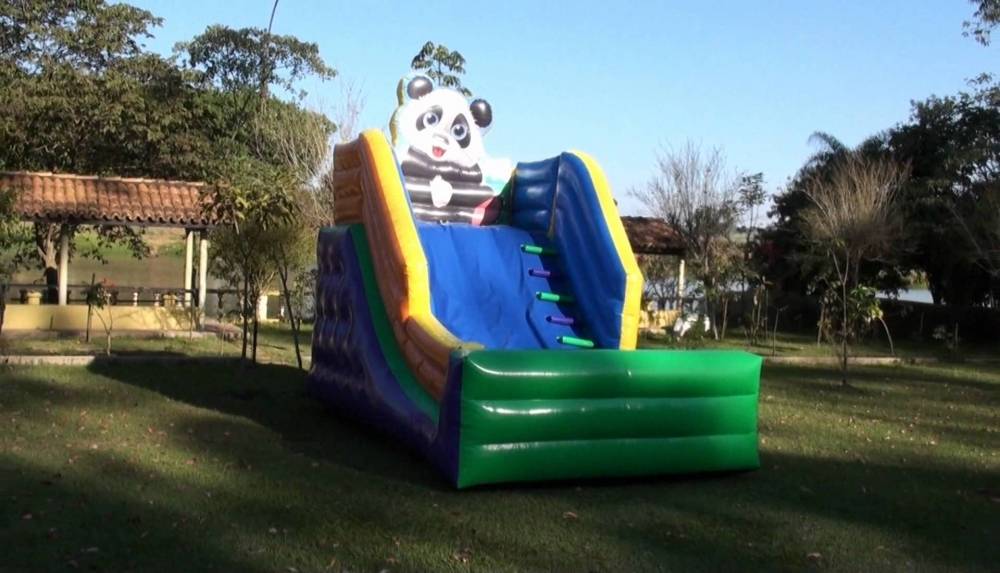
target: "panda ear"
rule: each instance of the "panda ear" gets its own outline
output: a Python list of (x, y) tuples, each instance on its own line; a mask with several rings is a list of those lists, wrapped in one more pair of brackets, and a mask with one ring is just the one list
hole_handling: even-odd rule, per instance
[(470, 110), (477, 126), (484, 128), (488, 127), (492, 122), (492, 109), (490, 105), (486, 100), (480, 99), (475, 99), (470, 105)]
[(410, 80), (407, 86), (407, 95), (412, 99), (417, 99), (429, 93), (433, 90), (433, 85), (430, 79), (424, 76), (417, 76)]

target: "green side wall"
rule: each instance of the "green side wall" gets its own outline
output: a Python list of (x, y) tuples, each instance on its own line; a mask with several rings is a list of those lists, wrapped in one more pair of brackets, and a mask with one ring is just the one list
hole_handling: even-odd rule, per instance
[(458, 487), (494, 482), (755, 469), (759, 466), (757, 442), (757, 408), (761, 357), (747, 353), (708, 351), (625, 351), (601, 350), (578, 352), (511, 352), (481, 351), (470, 353), (463, 365), (459, 470)]

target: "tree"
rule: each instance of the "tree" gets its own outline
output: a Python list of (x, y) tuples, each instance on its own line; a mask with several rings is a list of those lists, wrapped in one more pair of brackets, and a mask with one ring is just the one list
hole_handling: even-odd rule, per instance
[[(834, 273), (826, 257), (816, 257), (810, 239), (805, 235), (803, 215), (813, 204), (808, 195), (808, 188), (817, 181), (831, 181), (840, 162), (851, 156), (873, 160), (892, 157), (887, 134), (879, 134), (869, 137), (855, 147), (851, 148), (829, 133), (819, 131), (812, 134), (808, 140), (818, 147), (816, 151), (773, 199), (773, 206), (769, 213), (773, 224), (760, 232), (754, 256), (761, 266), (760, 271), (765, 274), (779, 296), (795, 295), (808, 296), (820, 295), (827, 286), (827, 279)], [(891, 255), (875, 260), (863, 260), (857, 271), (865, 284), (873, 285), (878, 291), (895, 292), (907, 285), (908, 268), (902, 258), (906, 253), (901, 249)]]
[(68, 2), (64, 0), (34, 0), (30, 2), (7, 2), (0, 5), (0, 58), (6, 71), (13, 69), (26, 73), (33, 73), (44, 69), (54, 63), (66, 64), (74, 68), (95, 72), (105, 69), (122, 58), (136, 55), (141, 52), (140, 38), (151, 37), (150, 28), (161, 24), (161, 20), (147, 11), (125, 4), (108, 4), (103, 0), (92, 0), (85, 2)]
[(310, 76), (325, 79), (334, 78), (336, 71), (324, 63), (316, 43), (304, 42), (293, 36), (271, 34), (270, 30), (252, 27), (235, 29), (215, 24), (190, 41), (177, 43), (173, 51), (182, 57), (186, 66), (197, 72), (199, 81), (231, 96), (233, 107), (238, 111), (234, 119), (241, 124), (248, 123), (252, 112), (252, 104), (265, 102), (271, 96), (271, 87), (277, 87), (299, 101), (307, 94), (296, 86), (300, 80)]
[(963, 22), (963, 35), (974, 37), (976, 41), (985, 46), (989, 46), (991, 39), (991, 33), (996, 26), (1000, 23), (1000, 0), (970, 0), (970, 3), (974, 5), (976, 9), (972, 20)]
[(242, 328), (242, 358), (246, 360), (249, 338), (249, 328), (252, 321), (252, 362), (257, 363), (257, 337), (259, 325), (257, 310), (262, 294), (275, 275), (275, 269), (265, 247), (270, 244), (277, 229), (293, 220), (295, 207), (286, 191), (295, 185), (286, 171), (249, 156), (239, 156), (230, 159), (224, 172), (215, 178), (216, 184), (206, 188), (206, 209), (218, 226), (212, 231), (213, 260), (217, 273), (241, 293), (239, 311)]
[(359, 120), (366, 104), (366, 97), (362, 89), (352, 81), (342, 82), (340, 102), (334, 112), (333, 119), (336, 125), (337, 138), (340, 143), (346, 143), (352, 141), (359, 134)]
[[(332, 205), (324, 193), (298, 194), (328, 180), (323, 169), (329, 162), (329, 138), (335, 126), (324, 116), (304, 109), (299, 82), (307, 76), (330, 78), (337, 73), (322, 61), (317, 45), (257, 28), (209, 27), (204, 33), (175, 47), (179, 58), (167, 59), (143, 50), (142, 42), (161, 21), (149, 12), (123, 4), (45, 0), (0, 5), (0, 110), (0, 169), (31, 170), (210, 181), (211, 212), (222, 224), (216, 244), (234, 247), (218, 250), (243, 261), (221, 261), (249, 299), (256, 299), (267, 281), (251, 255), (262, 257), (268, 252), (260, 247), (291, 214), (308, 219), (307, 228), (331, 222)], [(39, 224), (34, 227), (34, 256), (53, 286), (57, 282), (56, 263), (59, 238), (76, 235), (83, 226)], [(138, 257), (147, 252), (141, 235), (125, 227), (99, 227), (99, 245), (124, 241)], [(281, 207), (275, 214), (266, 210), (275, 206)], [(98, 251), (76, 254), (100, 256)]]
[(88, 343), (90, 339), (90, 317), (91, 313), (98, 318), (105, 333), (105, 354), (110, 357), (112, 350), (112, 339), (114, 328), (114, 316), (112, 286), (106, 278), (99, 282), (92, 282), (86, 291), (86, 301), (88, 306), (87, 339)]
[[(0, 169), (31, 170), (136, 176), (169, 177), (194, 171), (211, 148), (210, 138), (191, 138), (200, 119), (192, 110), (192, 95), (180, 71), (163, 58), (142, 52), (140, 40), (150, 35), (149, 29), (161, 22), (148, 12), (123, 4), (109, 5), (103, 2), (65, 2), (53, 1), (10, 3), (0, 7), (0, 26), (4, 40), (0, 49), (0, 110)], [(53, 290), (57, 280), (56, 256), (60, 235), (74, 235), (79, 229), (72, 225), (36, 224), (34, 260)], [(96, 229), (103, 243), (123, 242), (139, 257), (147, 251), (141, 234), (127, 227), (106, 226)]]
[[(760, 220), (760, 208), (766, 200), (763, 173), (742, 176), (739, 188), (738, 199), (743, 216), (742, 229), (745, 235), (742, 246), (742, 260), (739, 267), (741, 288), (740, 299), (740, 313), (748, 340), (752, 344), (756, 344), (762, 315), (763, 291), (766, 281), (765, 276), (754, 254), (758, 248), (758, 235)], [(748, 298), (752, 301), (751, 311), (747, 313), (746, 304)], [(748, 297), (748, 291), (753, 293)]]
[[(222, 224), (216, 231), (219, 272), (242, 292), (240, 310), (243, 327), (243, 358), (247, 353), (248, 322), (253, 321), (252, 360), (256, 361), (258, 323), (256, 309), (263, 290), (277, 273), (281, 282), (292, 329), (298, 363), (302, 366), (299, 336), (301, 318), (292, 302), (292, 288), (304, 271), (309, 250), (303, 247), (317, 225), (332, 222), (332, 203), (318, 189), (328, 180), (330, 137), (335, 127), (324, 115), (308, 111), (299, 105), (305, 93), (295, 87), (306, 75), (328, 80), (337, 73), (323, 62), (316, 45), (256, 28), (233, 29), (213, 25), (191, 42), (177, 44), (175, 52), (184, 54), (186, 67), (194, 71), (202, 88), (225, 94), (229, 130), (227, 160), (210, 190), (210, 210)], [(271, 94), (272, 86), (292, 97), (294, 101), (283, 101)]]
[(983, 206), (988, 199), (990, 189), (995, 188), (1000, 180), (1000, 95), (995, 84), (988, 81), (973, 82), (974, 91), (947, 97), (933, 97), (921, 102), (914, 102), (911, 119), (890, 131), (889, 146), (896, 161), (911, 165), (911, 177), (902, 190), (902, 201), (911, 249), (904, 253), (903, 265), (924, 271), (935, 302), (958, 306), (982, 304), (989, 300), (991, 291), (988, 257), (976, 245), (990, 243), (966, 231), (980, 227), (976, 221), (990, 213)]
[(463, 85), (462, 77), (465, 73), (465, 58), (457, 51), (449, 50), (446, 46), (427, 41), (411, 61), (411, 69), (423, 72), (437, 85), (452, 88), (463, 93), (467, 98), (473, 93)]
[[(296, 218), (279, 223), (267, 236), (266, 257), (277, 274), (285, 303), (285, 308), (289, 325), (292, 332), (297, 364), (299, 368), (303, 368), (303, 363), (300, 343), (301, 325), (303, 318), (305, 287), (315, 280), (308, 268), (315, 258), (315, 246), (316, 234), (315, 229), (302, 225)], [(314, 289), (308, 289), (311, 295)]]
[(840, 311), (839, 324), (836, 334), (839, 339), (839, 353), (841, 361), (842, 383), (847, 386), (849, 342), (856, 334), (857, 313), (852, 313), (852, 308), (869, 307), (848, 295), (853, 293), (866, 294), (858, 290), (861, 262), (887, 252), (899, 230), (900, 220), (895, 199), (898, 188), (905, 179), (906, 171), (888, 160), (874, 160), (851, 154), (836, 161), (831, 179), (815, 178), (809, 182), (806, 193), (812, 203), (803, 216), (804, 231), (813, 243), (816, 250), (828, 258), (835, 272), (836, 290), (828, 289), (826, 293), (837, 292), (840, 297), (835, 299)]
[(673, 299), (677, 289), (675, 265), (672, 258), (662, 255), (637, 255), (637, 261), (644, 279), (643, 286), (643, 296), (644, 306), (650, 302), (655, 302), (659, 310), (667, 309), (667, 301)]
[(715, 339), (719, 337), (716, 315), (721, 303), (725, 305), (729, 285), (735, 278), (739, 263), (739, 251), (733, 239), (742, 213), (739, 198), (740, 178), (727, 170), (724, 157), (718, 148), (704, 154), (699, 147), (689, 142), (683, 149), (657, 154), (658, 172), (642, 190), (632, 190), (630, 194), (643, 203), (650, 212), (663, 219), (680, 234), (684, 241), (691, 274), (700, 282), (705, 298), (706, 310)]
[(2, 334), (5, 314), (8, 286), (14, 275), (25, 263), (30, 252), (30, 236), (27, 231), (28, 227), (19, 221), (14, 210), (16, 195), (13, 190), (5, 189), (0, 189), (0, 332)]
[(330, 180), (330, 137), (334, 127), (324, 115), (285, 108), (277, 108), (277, 113), (261, 115), (258, 119), (258, 154), (267, 157), (272, 165), (278, 165), (288, 176), (286, 192), (292, 205), (291, 218), (278, 222), (273, 230), (266, 235), (267, 241), (261, 247), (278, 275), (292, 332), (298, 366), (303, 367), (300, 346), (300, 330), (303, 314), (302, 293), (307, 283), (314, 282), (314, 276), (308, 269), (314, 257), (314, 245), (318, 229), (333, 222), (332, 189), (327, 189)]

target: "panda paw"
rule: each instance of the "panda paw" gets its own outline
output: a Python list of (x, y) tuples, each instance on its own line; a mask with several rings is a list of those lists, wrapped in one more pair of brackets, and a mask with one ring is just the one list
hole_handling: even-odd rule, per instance
[(431, 195), (431, 199), (434, 206), (439, 208), (444, 206), (449, 203), (453, 193), (452, 185), (445, 181), (440, 175), (433, 178), (429, 184)]

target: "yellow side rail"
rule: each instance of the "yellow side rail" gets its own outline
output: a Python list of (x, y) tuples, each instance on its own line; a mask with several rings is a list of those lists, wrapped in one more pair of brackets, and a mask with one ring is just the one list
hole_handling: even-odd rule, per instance
[(601, 211), (625, 274), (625, 289), (621, 320), (619, 348), (623, 350), (632, 350), (636, 348), (641, 309), (641, 299), (644, 279), (632, 249), (605, 174), (597, 162), (588, 154), (578, 151), (569, 152), (578, 157), (586, 167), (597, 196)]

